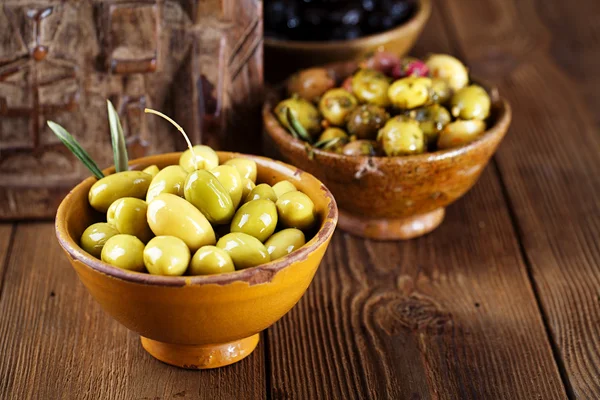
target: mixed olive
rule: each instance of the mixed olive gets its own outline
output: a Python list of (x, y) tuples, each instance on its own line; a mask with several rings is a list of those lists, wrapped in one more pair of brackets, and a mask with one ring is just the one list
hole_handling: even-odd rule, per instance
[(219, 274), (256, 266), (282, 257), (302, 247), (306, 241), (305, 234), (312, 233), (317, 221), (314, 202), (290, 181), (284, 180), (272, 185), (257, 182), (257, 165), (252, 159), (233, 158), (220, 165), (217, 153), (207, 146), (195, 146), (182, 154), (177, 165), (171, 165), (161, 169), (154, 165), (140, 171), (123, 171), (106, 176), (94, 183), (88, 193), (89, 203), (95, 210), (106, 214), (106, 222), (94, 223), (83, 232), (80, 241), (81, 247), (91, 255), (122, 269), (168, 276)]
[(331, 72), (324, 68), (313, 68), (299, 72), (288, 81), (287, 90), (289, 97), (276, 104), (274, 112), (281, 124), (294, 136), (322, 150), (347, 155), (394, 156), (412, 155), (459, 146), (474, 140), (486, 130), (492, 104), (490, 96), (484, 88), (470, 81), (468, 70), (461, 61), (449, 55), (441, 54), (430, 55), (426, 60), (407, 58), (402, 59), (390, 53), (380, 51), (362, 61), (354, 74), (336, 85)]

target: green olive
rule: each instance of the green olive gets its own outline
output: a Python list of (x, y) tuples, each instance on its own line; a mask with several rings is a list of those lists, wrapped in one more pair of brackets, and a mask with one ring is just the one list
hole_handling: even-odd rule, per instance
[(256, 186), (254, 182), (251, 180), (246, 178), (242, 178), (242, 199), (245, 199)]
[(311, 136), (316, 137), (321, 131), (321, 117), (319, 112), (315, 106), (306, 100), (292, 97), (282, 101), (276, 106), (274, 111), (282, 125), (288, 129), (290, 129), (287, 113), (288, 108), (299, 123)]
[(283, 180), (283, 181), (278, 182), (274, 185), (272, 187), (273, 190), (278, 198), (285, 193), (298, 190), (294, 184), (287, 180)]
[(219, 181), (211, 172), (204, 170), (197, 170), (190, 173), (185, 182), (184, 191), (185, 199), (201, 211), (212, 224), (224, 224), (229, 222), (233, 216), (235, 211), (231, 197), (223, 186)]
[(102, 261), (122, 269), (133, 271), (141, 272), (145, 269), (143, 257), (144, 245), (137, 237), (126, 234), (118, 234), (108, 239), (102, 249), (101, 256)]
[(383, 107), (387, 107), (390, 104), (388, 96), (389, 80), (385, 75), (377, 71), (369, 69), (361, 69), (352, 77), (352, 87), (353, 93), (360, 102), (372, 104)]
[(142, 170), (142, 172), (144, 172), (150, 175), (154, 178), (158, 172), (161, 170), (155, 165), (151, 165)]
[(379, 147), (377, 141), (367, 140), (357, 140), (347, 143), (342, 149), (342, 154), (350, 156), (373, 156), (377, 155), (377, 148)]
[(349, 140), (347, 133), (342, 129), (335, 127), (330, 127), (325, 129), (319, 137), (315, 146), (323, 150), (333, 152), (340, 153), (342, 148)]
[(220, 165), (210, 171), (219, 181), (231, 197), (233, 204), (235, 210), (241, 202), (243, 190), (242, 185), (242, 179), (238, 171), (238, 169), (231, 165)]
[(313, 202), (305, 193), (298, 191), (284, 193), (277, 201), (276, 204), (279, 220), (286, 228), (310, 229), (316, 221), (315, 216), (315, 207)]
[(124, 197), (112, 203), (107, 212), (107, 222), (114, 227), (121, 233), (135, 236), (144, 243), (148, 242), (152, 238), (153, 234), (148, 224), (146, 216), (147, 212), (147, 203), (143, 200), (130, 197)]
[(210, 275), (231, 272), (235, 272), (235, 267), (233, 261), (228, 253), (224, 250), (215, 246), (202, 246), (193, 256), (188, 271), (189, 275)]
[(377, 135), (378, 130), (382, 128), (389, 118), (389, 115), (385, 109), (374, 105), (369, 104), (360, 106), (353, 111), (348, 117), (347, 129), (349, 134), (355, 136), (359, 139), (375, 139)]
[(153, 275), (174, 276), (180, 276), (184, 274), (188, 267), (190, 260), (190, 251), (184, 241), (179, 238), (172, 236), (158, 236), (150, 240), (144, 249), (143, 254), (143, 258), (144, 264), (149, 273)]
[(174, 236), (183, 240), (192, 252), (203, 246), (206, 245), (214, 245), (216, 241), (215, 234), (213, 228), (207, 219), (199, 210), (186, 200), (175, 195), (165, 193), (157, 196), (148, 204), (147, 216), (148, 224), (156, 236)]
[(441, 54), (433, 54), (426, 60), (426, 64), (430, 71), (431, 78), (439, 78), (445, 80), (449, 85), (451, 90), (456, 91), (461, 89), (467, 85), (469, 81), (468, 70), (461, 61), (449, 55)]
[(452, 90), (450, 86), (446, 80), (438, 78), (432, 78), (432, 84), (430, 90), (430, 99), (435, 103), (440, 104), (444, 104), (449, 101), (452, 95)]
[(119, 231), (113, 226), (107, 223), (101, 223), (103, 222), (93, 224), (86, 228), (81, 237), (80, 242), (82, 249), (91, 255), (97, 258), (100, 258), (102, 249), (108, 239), (119, 234)]
[(266, 263), (270, 261), (270, 257), (264, 244), (254, 237), (250, 235), (240, 232), (236, 232), (227, 234), (218, 241), (216, 246), (228, 253), (237, 269), (243, 269), (252, 267)]
[(219, 159), (217, 153), (213, 149), (208, 146), (202, 145), (193, 146), (195, 159), (190, 149), (186, 150), (181, 156), (179, 160), (179, 164), (185, 171), (189, 173), (195, 170), (204, 169), (209, 170), (219, 166)]
[(305, 237), (303, 232), (294, 228), (288, 228), (280, 231), (271, 236), (265, 243), (266, 248), (269, 253), (272, 261), (273, 260), (280, 258), (302, 247), (305, 243)]
[(319, 110), (325, 119), (333, 125), (340, 126), (344, 125), (348, 115), (358, 104), (356, 97), (344, 89), (336, 88), (327, 91), (320, 100), (319, 105)]
[(150, 202), (153, 198), (162, 193), (168, 193), (177, 195), (183, 197), (184, 193), (183, 189), (186, 178), (188, 174), (180, 165), (170, 165), (161, 170), (152, 180), (146, 195), (146, 202)]
[(278, 219), (277, 209), (274, 202), (266, 199), (258, 199), (247, 202), (238, 209), (231, 223), (230, 232), (243, 232), (259, 239), (262, 243), (271, 236), (275, 230), (277, 225)]
[(429, 94), (432, 83), (431, 78), (411, 76), (394, 81), (388, 91), (388, 95), (391, 102), (395, 107), (402, 109), (411, 109), (422, 106), (429, 101)]
[(462, 145), (470, 142), (476, 139), (479, 135), (485, 131), (486, 125), (484, 121), (478, 120), (457, 120), (446, 125), (446, 126), (440, 133), (437, 145), (439, 149), (446, 149)]
[(90, 205), (95, 209), (101, 212), (105, 213), (113, 202), (118, 199), (124, 197), (132, 197), (144, 199), (153, 176), (141, 171), (124, 171), (109, 175), (97, 181), (90, 189), (88, 195)]
[(303, 70), (293, 75), (288, 82), (287, 89), (290, 96), (295, 94), (309, 101), (314, 102), (328, 90), (335, 86), (335, 81), (333, 78), (331, 73), (325, 68), (311, 68), (309, 69)]
[(244, 204), (254, 200), (261, 199), (267, 199), (273, 202), (277, 201), (277, 196), (271, 186), (263, 183), (255, 186), (247, 196), (244, 201)]
[(467, 120), (473, 119), (484, 120), (490, 115), (491, 102), (490, 97), (483, 87), (476, 85), (471, 85), (457, 91), (452, 97), (451, 102), (451, 107), (452, 115), (456, 118)]
[(425, 152), (425, 140), (424, 135), (417, 121), (406, 118), (395, 117), (389, 120), (385, 126), (378, 132), (378, 140), (381, 144), (383, 150), (387, 156), (393, 156), (419, 154)]
[(424, 107), (411, 111), (409, 116), (419, 122), (419, 125), (425, 137), (426, 144), (430, 146), (436, 143), (440, 132), (447, 124), (451, 122), (452, 118), (447, 109), (437, 104), (432, 104), (432, 105)]
[(223, 163), (226, 165), (231, 165), (235, 167), (238, 171), (241, 177), (248, 179), (255, 183), (257, 178), (257, 167), (256, 162), (250, 159), (242, 158), (233, 158)]

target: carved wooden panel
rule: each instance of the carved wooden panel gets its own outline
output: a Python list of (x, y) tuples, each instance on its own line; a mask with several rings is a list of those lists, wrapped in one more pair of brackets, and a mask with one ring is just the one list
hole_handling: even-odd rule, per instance
[(258, 151), (262, 81), (262, 4), (255, 0), (34, 0), (0, 0), (0, 219), (53, 217), (57, 204), (68, 189), (90, 174), (62, 146), (46, 126), (46, 120), (51, 119), (63, 125), (75, 136), (103, 168), (113, 163), (106, 112), (105, 98), (110, 98), (120, 113), (131, 158), (179, 149), (185, 144), (174, 129), (163, 121), (143, 113), (144, 106), (160, 109), (176, 117), (196, 143), (203, 142), (215, 147), (244, 151)]

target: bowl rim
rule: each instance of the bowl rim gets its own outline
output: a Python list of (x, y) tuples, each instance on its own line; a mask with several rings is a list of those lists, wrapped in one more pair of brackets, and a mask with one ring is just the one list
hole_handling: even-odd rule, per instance
[(431, 0), (418, 0), (418, 9), (409, 20), (398, 26), (388, 30), (349, 40), (335, 40), (323, 42), (317, 41), (297, 41), (285, 39), (279, 39), (264, 37), (264, 42), (265, 46), (274, 48), (304, 50), (308, 48), (312, 50), (328, 50), (342, 46), (347, 47), (361, 47), (365, 45), (372, 45), (372, 41), (384, 42), (403, 33), (407, 33), (419, 29), (427, 20), (431, 13), (432, 7)]
[[(316, 182), (319, 187), (321, 195), (329, 199), (325, 216), (318, 230), (311, 239), (299, 249), (279, 259), (253, 267), (232, 272), (212, 275), (186, 276), (163, 276), (126, 270), (108, 264), (88, 254), (79, 245), (69, 234), (66, 221), (66, 213), (84, 187), (93, 181), (98, 181), (92, 176), (87, 178), (75, 186), (60, 203), (56, 216), (55, 225), (55, 230), (59, 243), (68, 254), (71, 259), (79, 261), (87, 267), (110, 277), (134, 283), (158, 286), (174, 287), (189, 286), (199, 286), (209, 284), (225, 285), (237, 282), (245, 282), (251, 285), (269, 282), (277, 273), (292, 264), (307, 258), (309, 254), (325, 244), (332, 236), (336, 228), (338, 217), (338, 208), (334, 197), (324, 184), (310, 173), (301, 170), (291, 165), (265, 157), (233, 152), (225, 152), (217, 151), (218, 155), (249, 158), (268, 168), (290, 171), (292, 175), (297, 176), (303, 174)], [(139, 164), (148, 165), (156, 164), (158, 160), (170, 157), (179, 157), (183, 152), (172, 152), (138, 158), (129, 162), (130, 169), (135, 169)], [(114, 172), (114, 166), (103, 170), (104, 174)]]
[[(498, 136), (503, 136), (507, 131), (512, 119), (512, 110), (507, 100), (499, 95), (499, 89), (476, 77), (470, 80), (486, 88), (492, 100), (492, 105), (498, 107), (499, 113), (492, 126), (485, 130), (481, 135), (471, 142), (456, 147), (413, 155), (395, 156), (384, 156), (356, 155), (350, 156), (326, 151), (312, 147), (315, 158), (328, 159), (338, 161), (352, 159), (359, 163), (367, 161), (383, 163), (414, 162), (433, 162), (455, 157), (472, 151), (486, 142), (493, 140)], [(291, 136), (281, 124), (273, 112), (276, 105), (275, 101), (279, 101), (279, 93), (288, 82), (289, 78), (281, 84), (268, 89), (262, 109), (264, 128), (269, 136), (275, 139), (286, 141), (296, 150), (306, 150), (306, 142), (302, 141)], [(350, 65), (349, 61), (324, 65), (325, 69), (343, 65)]]

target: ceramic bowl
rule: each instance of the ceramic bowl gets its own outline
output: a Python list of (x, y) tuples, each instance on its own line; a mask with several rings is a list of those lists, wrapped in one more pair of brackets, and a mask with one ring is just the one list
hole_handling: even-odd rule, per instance
[[(475, 80), (486, 88), (492, 97), (492, 107), (489, 128), (476, 140), (466, 145), (450, 149), (410, 156), (385, 157), (347, 156), (315, 149), (311, 160), (304, 142), (294, 138), (280, 124), (272, 111), (284, 95), (284, 87), (268, 92), (263, 109), (263, 121), (266, 134), (265, 149), (275, 157), (280, 158), (312, 174), (322, 181), (334, 195), (340, 210), (339, 225), (341, 229), (356, 235), (377, 240), (397, 240), (414, 238), (432, 231), (443, 221), (446, 206), (463, 196), (476, 182), (507, 131), (511, 120), (511, 110), (509, 104), (498, 95), (498, 91), (482, 82)], [(356, 70), (357, 64), (352, 62), (334, 64), (327, 67), (340, 82)]]
[[(219, 157), (222, 162), (234, 157), (245, 157), (254, 160), (258, 167), (258, 181), (271, 184), (287, 178), (314, 201), (321, 222), (318, 231), (302, 248), (285, 257), (257, 267), (219, 275), (169, 277), (126, 271), (105, 263), (91, 256), (79, 247), (79, 239), (85, 228), (103, 217), (89, 206), (87, 192), (97, 179), (89, 177), (73, 189), (60, 204), (56, 218), (56, 235), (81, 281), (106, 312), (129, 329), (140, 334), (143, 347), (152, 355), (163, 362), (184, 368), (197, 369), (221, 367), (241, 360), (254, 350), (259, 340), (259, 333), (277, 321), (297, 303), (309, 286), (332, 237), (337, 221), (337, 209), (335, 200), (325, 186), (313, 176), (296, 168), (267, 158), (220, 152)], [(133, 160), (130, 167), (137, 170), (155, 164), (161, 168), (178, 163), (180, 153), (171, 153)]]
[(402, 25), (384, 32), (349, 40), (320, 42), (310, 41), (298, 41), (264, 38), (265, 76), (269, 82), (278, 82), (298, 70), (317, 65), (322, 65), (331, 63), (364, 58), (367, 54), (377, 49), (384, 49), (398, 55), (403, 56), (411, 49), (422, 31), (431, 13), (431, 0), (419, 0), (417, 9), (412, 17)]

